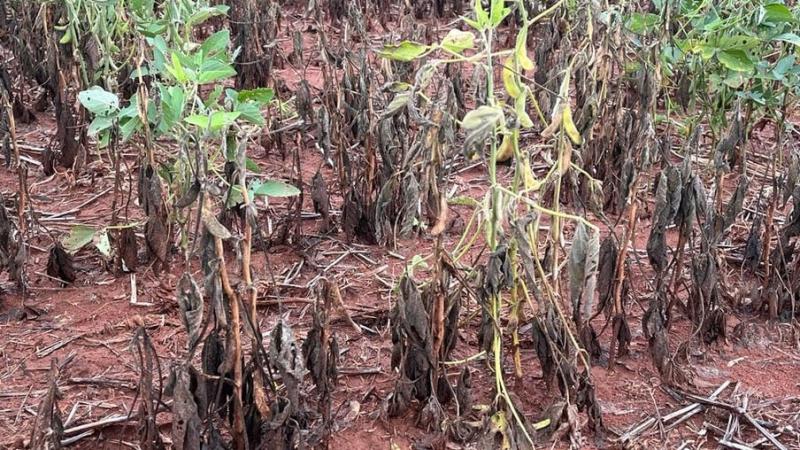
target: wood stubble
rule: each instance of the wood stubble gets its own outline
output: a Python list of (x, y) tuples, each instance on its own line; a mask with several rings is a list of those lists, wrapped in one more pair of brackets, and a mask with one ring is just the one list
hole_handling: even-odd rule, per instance
[(57, 358), (51, 359), (50, 369), (48, 377), (49, 386), (46, 395), (39, 405), (34, 425), (32, 429), (29, 448), (33, 450), (47, 450), (60, 449), (64, 431), (61, 417), (61, 413), (58, 407), (58, 399), (60, 395), (57, 382), (60, 374), (60, 368)]

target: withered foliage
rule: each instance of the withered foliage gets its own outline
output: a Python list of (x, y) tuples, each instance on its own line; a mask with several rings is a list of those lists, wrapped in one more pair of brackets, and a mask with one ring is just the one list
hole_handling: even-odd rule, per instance
[(315, 212), (319, 214), (322, 218), (322, 222), (320, 226), (320, 230), (323, 234), (334, 230), (333, 216), (331, 216), (330, 203), (330, 196), (328, 192), (326, 183), (321, 172), (318, 170), (312, 179), (312, 183), (311, 196)]
[(614, 292), (617, 262), (619, 251), (616, 241), (611, 237), (606, 237), (602, 243), (599, 252), (599, 265), (597, 289), (599, 296), (598, 306), (608, 318), (612, 313), (614, 298)]
[(595, 289), (597, 285), (597, 274), (600, 252), (599, 233), (594, 232), (589, 235), (584, 224), (579, 222), (574, 235), (568, 261), (570, 295), (573, 308), (573, 319), (579, 328), (591, 317), (594, 306)]
[(497, 313), (494, 309), (494, 303), (495, 299), (499, 298), (501, 291), (509, 286), (513, 279), (511, 272), (511, 261), (508, 254), (508, 247), (504, 245), (500, 245), (490, 256), (483, 273), (482, 280), (483, 285), (480, 298), (481, 304), (481, 324), (478, 334), (478, 343), (479, 347), (488, 353), (492, 352), (492, 345), (498, 324), (494, 322)]
[(59, 243), (55, 243), (51, 249), (47, 265), (47, 274), (52, 277), (61, 280), (64, 284), (73, 282), (76, 278), (76, 274), (72, 257)]
[[(139, 401), (138, 417), (139, 421), (139, 442), (144, 450), (157, 450), (165, 448), (158, 429), (157, 418), (161, 405), (162, 385), (161, 387), (162, 374), (158, 356), (147, 332), (144, 327), (139, 327), (135, 333), (130, 345), (139, 374), (139, 382), (137, 388), (137, 397)], [(179, 413), (177, 423), (184, 418)], [(154, 377), (158, 387), (154, 383)]]
[(400, 280), (400, 294), (391, 314), (393, 348), (391, 366), (401, 374), (388, 401), (388, 414), (393, 417), (404, 413), (415, 399), (422, 405), (420, 420), (428, 427), (437, 428), (444, 419), (444, 405), (455, 399), (458, 405), (456, 410), (458, 417), (466, 412), (465, 405), (469, 403), (469, 371), (462, 372), (457, 385), (453, 388), (441, 363), (448, 360), (458, 338), (458, 322), (461, 305), (461, 289), (451, 287), (451, 267), (439, 260), (434, 271), (434, 278), (421, 289), (408, 273)]
[(273, 68), (276, 64), (278, 47), (275, 42), (282, 25), (282, 20), (280, 2), (271, 0), (235, 0), (228, 2), (230, 9), (230, 15), (229, 24), (233, 38), (234, 47), (240, 49), (236, 64), (236, 89), (249, 89), (267, 86), (271, 85)]
[[(21, 233), (19, 233), (17, 226), (11, 219), (5, 205), (5, 200), (0, 193), (0, 273), (7, 272), (10, 279), (14, 281), (20, 289), (25, 285), (24, 266), (26, 258), (26, 253)], [(48, 275), (60, 277), (49, 273), (49, 263), (48, 266)], [(69, 280), (64, 280), (70, 282), (74, 280), (74, 276)]]
[(119, 255), (120, 264), (120, 268), (127, 271), (132, 272), (136, 271), (138, 264), (138, 245), (134, 228), (129, 227), (121, 230), (118, 235), (117, 246), (117, 255)]
[[(658, 69), (641, 68), (631, 78), (618, 78), (614, 76), (615, 66), (625, 64), (620, 60), (622, 43), (621, 24), (617, 23), (610, 28), (605, 24), (594, 22), (604, 31), (600, 47), (595, 50), (600, 55), (609, 55), (609, 58), (595, 58), (593, 62), (594, 78), (584, 74), (580, 68), (576, 76), (576, 94), (585, 101), (578, 104), (580, 111), (576, 116), (578, 129), (586, 139), (581, 152), (582, 166), (589, 168), (593, 177), (602, 181), (605, 198), (605, 208), (619, 214), (623, 212), (632, 192), (637, 174), (649, 164), (657, 148), (653, 123), (653, 117), (658, 90)], [(590, 190), (588, 181), (583, 189), (588, 195)], [(647, 55), (649, 59), (658, 60), (656, 55)], [(595, 123), (601, 125), (590, 134)]]
[(196, 346), (200, 339), (202, 331), (204, 307), (202, 295), (199, 288), (188, 272), (185, 272), (178, 283), (177, 290), (177, 297), (183, 323), (188, 333), (189, 342), (188, 346), (191, 350)]
[(323, 279), (321, 283), (319, 295), (316, 302), (312, 326), (302, 347), (306, 365), (317, 388), (319, 395), (319, 408), (323, 416), (323, 420), (321, 434), (323, 439), (327, 444), (328, 436), (332, 423), (332, 393), (337, 381), (337, 369), (339, 357), (339, 346), (330, 324), (330, 315), (335, 305), (335, 294), (332, 290), (332, 286), (330, 281)]
[(145, 240), (150, 260), (154, 261), (153, 269), (157, 272), (168, 269), (168, 256), (171, 249), (172, 241), (170, 237), (170, 226), (168, 222), (168, 210), (164, 200), (164, 190), (161, 179), (155, 167), (144, 161), (139, 170), (138, 187), (138, 199), (146, 217), (145, 230)]

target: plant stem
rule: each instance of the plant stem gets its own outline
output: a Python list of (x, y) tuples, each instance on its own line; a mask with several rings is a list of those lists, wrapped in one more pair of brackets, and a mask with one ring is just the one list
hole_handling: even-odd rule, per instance
[(247, 437), (245, 432), (242, 396), (242, 377), (243, 373), (242, 366), (241, 328), (240, 320), (239, 297), (231, 286), (225, 261), (222, 238), (214, 237), (216, 251), (219, 262), (219, 269), (223, 290), (229, 301), (232, 322), (228, 331), (232, 333), (233, 349), (231, 358), (233, 363), (233, 408), (234, 408), (232, 432), (235, 450), (245, 450), (247, 446)]

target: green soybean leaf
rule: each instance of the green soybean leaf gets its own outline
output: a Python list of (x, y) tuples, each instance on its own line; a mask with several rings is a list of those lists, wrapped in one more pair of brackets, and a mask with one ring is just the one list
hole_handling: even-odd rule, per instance
[(184, 121), (188, 123), (199, 127), (205, 129), (209, 128), (209, 116), (197, 114), (195, 114), (185, 118)]
[(800, 46), (800, 37), (795, 33), (784, 33), (772, 39), (776, 41), (781, 41), (793, 44), (793, 45)]
[(635, 12), (631, 14), (625, 24), (625, 27), (630, 31), (637, 34), (645, 34), (653, 30), (660, 21), (660, 16), (656, 14)]
[(152, 14), (154, 7), (155, 0), (130, 0), (129, 4), (132, 11), (142, 17), (146, 17), (148, 14)]
[(226, 203), (226, 208), (231, 208), (242, 203), (243, 203), (244, 199), (240, 184), (232, 186), (227, 198)]
[(476, 20), (473, 25), (469, 20), (470, 25), (477, 29), (482, 30), (486, 28), (490, 25), (489, 18), (489, 13), (484, 10), (483, 5), (483, 0), (475, 0), (474, 4), (474, 8), (476, 15)]
[(236, 75), (235, 69), (229, 64), (217, 59), (212, 59), (208, 60), (205, 60), (200, 66), (198, 78), (198, 83), (203, 84), (209, 83), (225, 79)]
[(143, 67), (136, 68), (131, 71), (129, 77), (133, 80), (137, 80), (141, 77), (152, 75), (156, 75), (160, 72), (148, 66), (141, 66)]
[(120, 121), (120, 130), (123, 141), (127, 141), (133, 134), (142, 128), (142, 123), (138, 116), (134, 116)]
[(227, 14), (229, 7), (225, 5), (219, 5), (212, 7), (205, 7), (196, 9), (187, 21), (187, 26), (192, 27), (200, 24), (212, 17), (223, 15)]
[(505, 6), (505, 0), (491, 0), (491, 6), (490, 11), (491, 23), (493, 27), (499, 26), (505, 18), (511, 13), (511, 9)]
[(379, 55), (387, 59), (406, 62), (412, 61), (420, 57), (429, 51), (430, 47), (425, 45), (409, 41), (404, 41), (398, 44), (386, 44), (383, 49), (378, 52)]
[(222, 85), (216, 84), (214, 88), (209, 94), (207, 98), (203, 102), (204, 106), (209, 109), (216, 109), (214, 108), (217, 104), (224, 90)]
[(294, 186), (277, 180), (268, 180), (262, 183), (261, 183), (253, 190), (253, 194), (257, 196), (282, 197), (290, 197), (299, 195), (302, 192)]
[(226, 50), (230, 41), (230, 32), (226, 29), (215, 33), (209, 37), (201, 44), (200, 49), (201, 54), (205, 57), (214, 56)]
[(186, 94), (180, 86), (172, 86), (168, 87), (160, 86), (160, 90), (163, 116), (167, 126), (171, 127), (173, 125), (178, 121), (183, 113), (185, 105), (185, 98)]
[(255, 101), (245, 101), (247, 102), (238, 103), (235, 108), (236, 111), (241, 113), (241, 118), (259, 126), (265, 125), (266, 123), (260, 108), (260, 103)]
[(261, 169), (256, 162), (249, 158), (250, 157), (245, 157), (245, 166), (248, 171), (255, 173), (261, 173)]
[(184, 121), (195, 126), (212, 131), (218, 131), (232, 124), (242, 113), (238, 111), (229, 112), (221, 111), (215, 111), (210, 116), (195, 114), (185, 118)]
[(171, 55), (171, 64), (166, 66), (167, 71), (180, 83), (185, 83), (189, 80), (189, 76), (182, 63), (177, 53), (173, 52)]
[(94, 86), (86, 90), (83, 91), (78, 94), (79, 102), (88, 110), (92, 113), (99, 116), (103, 116), (111, 114), (115, 112), (119, 109), (119, 100), (116, 94), (109, 92), (98, 86)]
[(138, 30), (146, 37), (151, 38), (159, 36), (166, 33), (167, 28), (167, 24), (165, 20), (161, 20), (163, 21), (145, 23), (138, 26)]
[(761, 23), (775, 24), (795, 22), (796, 20), (791, 11), (787, 6), (779, 3), (772, 3), (762, 7), (762, 16)]
[(789, 71), (795, 64), (795, 57), (792, 53), (782, 58), (776, 63), (775, 67), (772, 72), (777, 80), (782, 80)]
[(98, 148), (106, 148), (108, 145), (110, 141), (110, 132), (107, 130), (101, 131), (98, 137), (97, 144)]
[(90, 124), (87, 131), (90, 136), (95, 136), (100, 132), (109, 129), (113, 124), (113, 117), (105, 116), (96, 116)]
[(269, 88), (258, 88), (254, 89), (238, 91), (236, 95), (236, 99), (241, 102), (252, 100), (257, 101), (263, 103), (269, 103), (274, 97), (274, 93), (273, 89)]
[(722, 64), (727, 68), (731, 70), (743, 72), (753, 71), (754, 67), (754, 64), (743, 50), (737, 49), (731, 49), (729, 50), (723, 50), (718, 53), (717, 57)]
[(209, 129), (212, 131), (218, 131), (231, 125), (242, 113), (238, 111), (229, 112), (217, 111), (211, 114), (209, 122)]
[(717, 30), (722, 27), (725, 23), (719, 15), (715, 9), (711, 9), (705, 18), (705, 21), (703, 26), (703, 30), (707, 32), (712, 32)]
[(85, 225), (75, 225), (70, 231), (69, 235), (64, 239), (62, 241), (62, 245), (66, 251), (73, 254), (92, 241), (95, 234), (95, 229)]
[(734, 49), (749, 50), (757, 48), (762, 42), (761, 38), (745, 35), (736, 35), (732, 36), (723, 36), (718, 39), (718, 49), (729, 50)]

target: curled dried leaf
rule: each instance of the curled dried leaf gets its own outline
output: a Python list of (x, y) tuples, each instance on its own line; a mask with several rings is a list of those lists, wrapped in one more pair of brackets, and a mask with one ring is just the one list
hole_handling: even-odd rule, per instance
[(177, 297), (183, 323), (186, 328), (189, 339), (188, 342), (188, 347), (191, 351), (197, 344), (201, 336), (204, 308), (203, 298), (199, 288), (188, 272), (185, 272), (178, 283)]
[(229, 230), (223, 225), (217, 219), (210, 210), (204, 207), (202, 214), (202, 220), (204, 225), (209, 232), (214, 236), (221, 239), (226, 240), (231, 239), (233, 236)]

